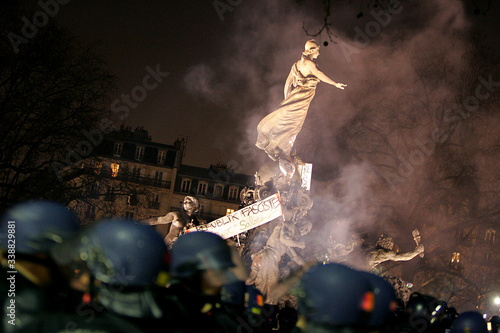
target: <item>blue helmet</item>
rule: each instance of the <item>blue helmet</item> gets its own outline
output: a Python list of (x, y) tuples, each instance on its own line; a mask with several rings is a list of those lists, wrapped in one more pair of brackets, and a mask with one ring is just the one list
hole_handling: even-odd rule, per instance
[(459, 315), (452, 324), (451, 333), (488, 333), (486, 321), (483, 319), (482, 315), (476, 312), (471, 311), (469, 312), (465, 312)]
[(173, 245), (171, 251), (170, 273), (172, 277), (179, 278), (186, 278), (194, 275), (198, 272), (208, 270), (224, 270), (235, 266), (231, 256), (231, 251), (226, 241), (216, 234), (210, 232), (200, 231), (198, 232), (192, 232), (181, 235)]
[(48, 254), (52, 246), (61, 242), (78, 231), (80, 222), (76, 214), (66, 207), (58, 203), (47, 201), (31, 201), (18, 204), (7, 210), (0, 220), (0, 247), (4, 249), (10, 249), (10, 244), (14, 244), (15, 239), (15, 252), (25, 254), (39, 254), (43, 253)]
[(371, 313), (369, 318), (368, 325), (372, 327), (379, 327), (383, 325), (387, 319), (390, 313), (395, 311), (397, 306), (396, 299), (396, 295), (394, 289), (390, 283), (383, 278), (369, 272), (361, 272), (369, 282), (372, 288), (374, 295), (374, 300), (375, 300), (373, 312)]
[(238, 280), (233, 282), (226, 284), (222, 286), (221, 297), (221, 301), (228, 304), (237, 305), (243, 306), (251, 312), (260, 314), (261, 310), (264, 305), (264, 301), (262, 293), (253, 285), (246, 285), (245, 281)]
[(296, 292), (299, 313), (305, 316), (308, 321), (316, 324), (334, 326), (348, 326), (352, 327), (359, 326), (363, 321), (365, 315), (373, 310), (374, 300), (372, 289), (367, 279), (360, 272), (338, 263), (329, 263), (327, 264), (318, 264), (310, 268), (307, 273), (302, 276), (300, 285)]
[(143, 286), (153, 284), (158, 274), (164, 267), (167, 249), (163, 239), (153, 228), (128, 219), (108, 219), (99, 222), (91, 227), (81, 236), (79, 249), (80, 259), (84, 260), (93, 276), (98, 280), (108, 284), (123, 286)]

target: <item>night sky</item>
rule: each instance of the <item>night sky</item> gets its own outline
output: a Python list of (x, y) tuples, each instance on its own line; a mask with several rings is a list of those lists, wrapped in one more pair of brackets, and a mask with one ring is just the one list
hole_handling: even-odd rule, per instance
[[(320, 82), (302, 129), (296, 140), (297, 154), (306, 162), (313, 163), (312, 199), (315, 203), (309, 218), (316, 223), (313, 231), (304, 237), (307, 245), (329, 244), (331, 235), (340, 243), (347, 244), (353, 234), (361, 230), (376, 236), (382, 233), (392, 235), (403, 252), (412, 250), (415, 245), (410, 232), (418, 226), (424, 243), (452, 247), (452, 235), (478, 216), (489, 216), (490, 210), (498, 214), (499, 154), (499, 117), (500, 76), (498, 61), (500, 50), (500, 0), (401, 0), (390, 16), (372, 0), (331, 0), (330, 38), (325, 30), (314, 39), (322, 45), (317, 63), (320, 69), (335, 81), (347, 84), (345, 91)], [(283, 86), (293, 63), (300, 59), (306, 41), (310, 39), (303, 27), (313, 34), (322, 26), (324, 13), (321, 0), (245, 0), (191, 1), (73, 0), (61, 6), (53, 19), (87, 43), (93, 43), (118, 79), (117, 90), (108, 107), (125, 107), (124, 97), (144, 84), (143, 78), (156, 69), (161, 73), (160, 82), (142, 100), (132, 107), (123, 124), (132, 128), (143, 125), (155, 142), (171, 144), (179, 137), (188, 140), (184, 164), (205, 167), (219, 163), (226, 164), (237, 172), (253, 175), (269, 157), (255, 146), (257, 123), (283, 101)], [(433, 138), (436, 128), (448, 136), (441, 141)], [(464, 109), (476, 100), (476, 109), (465, 117)], [(24, 0), (33, 10), (40, 10), (37, 0)], [(456, 118), (455, 126), (445, 119), (451, 115)], [(464, 108), (456, 110), (457, 103), (462, 103)]]
[[(184, 163), (204, 167), (217, 163), (229, 164), (238, 171), (252, 174), (266, 158), (264, 153), (253, 147), (256, 136), (256, 124), (279, 104), (283, 97), (283, 85), (291, 65), (300, 57), (305, 41), (311, 38), (303, 31), (303, 25), (314, 33), (322, 24), (321, 1), (302, 1), (301, 6), (295, 1), (233, 1), (225, 12), (217, 13), (213, 1), (162, 1), (86, 0), (67, 2), (54, 18), (85, 41), (101, 43), (97, 48), (119, 79), (116, 98), (120, 99), (122, 94), (130, 94), (134, 87), (141, 85), (148, 66), (170, 74), (154, 89), (148, 92), (148, 96), (130, 111), (123, 124), (133, 127), (144, 126), (156, 142), (171, 144), (179, 137), (187, 137), (188, 143)], [(374, 19), (366, 2), (344, 1), (334, 8), (331, 28), (336, 42), (322, 48), (318, 63), (321, 69), (334, 80), (349, 84), (345, 92), (324, 84), (319, 85), (302, 133), (297, 142), (298, 148), (309, 162), (315, 162), (319, 155), (337, 155), (335, 145), (325, 147), (315, 154), (309, 154), (308, 145), (333, 141), (340, 127), (354, 117), (358, 111), (351, 101), (366, 98), (364, 83), (373, 63), (380, 63), (389, 72), (398, 71), (397, 66), (406, 66), (401, 63), (388, 64), (379, 50), (393, 42), (392, 50), (397, 53), (401, 47), (393, 37), (399, 33), (416, 36), (432, 26), (434, 33), (451, 29), (463, 30), (480, 24), (490, 38), (489, 42), (498, 50), (495, 19), (500, 11), (497, 1), (468, 1), (465, 6), (459, 0), (436, 0), (424, 5), (417, 5), (412, 1), (402, 1), (402, 11), (394, 15), (389, 23), (381, 29), (380, 34), (370, 38), (368, 46), (348, 59), (339, 46), (342, 41), (353, 44), (356, 27), (363, 27)], [(315, 39), (322, 43), (329, 40), (324, 32)], [(323, 163), (338, 163), (337, 157), (327, 158)], [(429, 32), (420, 42), (432, 43)]]

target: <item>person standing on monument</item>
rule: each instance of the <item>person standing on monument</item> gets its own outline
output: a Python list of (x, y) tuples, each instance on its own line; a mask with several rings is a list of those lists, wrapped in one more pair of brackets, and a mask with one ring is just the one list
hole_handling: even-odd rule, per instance
[(183, 201), (183, 208), (179, 211), (173, 211), (168, 213), (164, 216), (152, 218), (143, 221), (144, 223), (155, 226), (158, 232), (163, 235), (165, 241), (170, 248), (174, 242), (175, 242), (178, 236), (187, 230), (200, 224), (195, 215), (198, 210), (199, 210), (200, 206), (198, 199), (192, 196), (186, 196)]
[(316, 85), (321, 81), (342, 89), (346, 88), (346, 84), (336, 82), (330, 78), (320, 70), (314, 60), (319, 56), (319, 46), (313, 39), (306, 42), (305, 49), (300, 60), (293, 65), (286, 81), (284, 89), (284, 99), (277, 109), (262, 119), (257, 128), (258, 134), (256, 145), (258, 148), (264, 150), (273, 161), (284, 159), (292, 163), (291, 151), (296, 138), (300, 131), (304, 122), (311, 102), (315, 94)]

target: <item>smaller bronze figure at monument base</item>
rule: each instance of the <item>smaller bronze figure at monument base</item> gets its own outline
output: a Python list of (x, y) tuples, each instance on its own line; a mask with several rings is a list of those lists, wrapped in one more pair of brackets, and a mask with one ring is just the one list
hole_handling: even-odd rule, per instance
[(258, 134), (256, 145), (258, 148), (264, 150), (272, 160), (276, 161), (281, 159), (285, 159), (292, 163), (291, 152), (295, 140), (301, 129), (306, 117), (311, 102), (315, 94), (316, 85), (321, 81), (332, 85), (340, 89), (344, 89), (346, 84), (336, 82), (330, 78), (320, 70), (314, 61), (319, 55), (319, 45), (313, 40), (308, 40), (305, 45), (305, 49), (300, 60), (293, 65), (286, 81), (284, 89), (284, 96), (285, 98), (276, 110), (265, 117), (259, 124), (257, 128)]
[(381, 236), (377, 242), (375, 249), (369, 253), (368, 258), (368, 264), (369, 270), (373, 270), (377, 266), (383, 262), (388, 261), (408, 261), (414, 258), (418, 255), (423, 254), (425, 250), (424, 245), (418, 243), (414, 251), (405, 253), (400, 253), (394, 250), (394, 243), (391, 237), (383, 237)]
[(200, 225), (195, 215), (199, 208), (200, 207), (199, 202), (195, 197), (189, 196), (185, 196), (183, 203), (183, 208), (179, 211), (173, 211), (168, 213), (164, 216), (152, 218), (143, 221), (144, 223), (155, 226), (158, 231), (165, 237), (165, 242), (170, 246), (174, 243), (178, 236), (186, 230), (195, 226)]

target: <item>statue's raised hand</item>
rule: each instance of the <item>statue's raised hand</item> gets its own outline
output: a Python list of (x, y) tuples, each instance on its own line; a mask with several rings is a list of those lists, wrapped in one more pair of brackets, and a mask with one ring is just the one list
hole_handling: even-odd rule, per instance
[(338, 88), (343, 90), (347, 85), (342, 83), (337, 83), (333, 85)]

